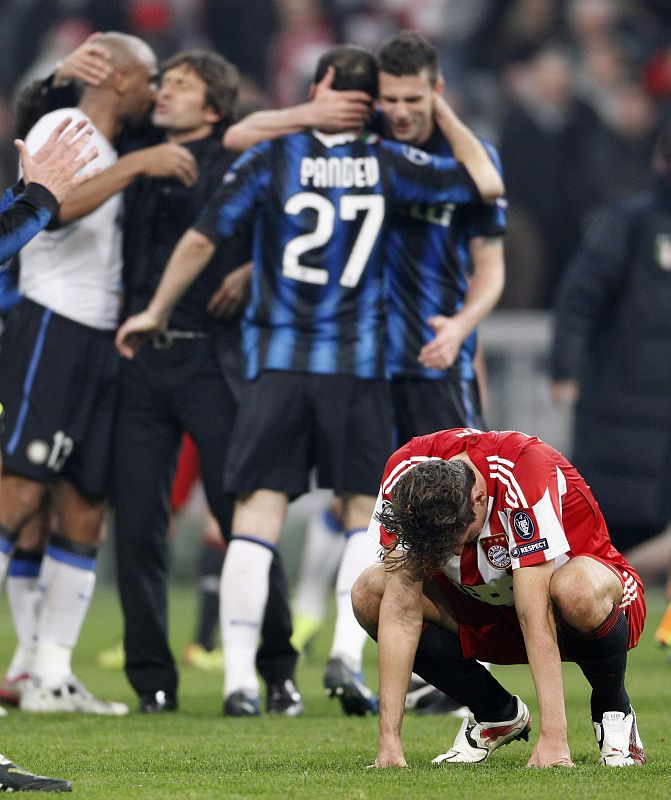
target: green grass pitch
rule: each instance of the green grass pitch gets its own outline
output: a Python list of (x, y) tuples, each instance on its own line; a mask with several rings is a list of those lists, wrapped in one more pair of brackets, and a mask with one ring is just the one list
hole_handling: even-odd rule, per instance
[[(377, 720), (344, 717), (336, 701), (326, 700), (321, 689), (321, 674), (327, 651), (329, 632), (318, 636), (311, 658), (299, 664), (298, 679), (307, 710), (302, 718), (224, 719), (221, 715), (221, 677), (182, 669), (179, 712), (156, 717), (132, 713), (128, 718), (110, 719), (67, 715), (39, 717), (12, 710), (0, 722), (0, 750), (27, 767), (73, 780), (75, 797), (97, 799), (167, 800), (173, 798), (327, 798), (331, 800), (379, 800), (439, 798), (464, 798), (468, 800), (503, 800), (507, 798), (629, 800), (671, 798), (671, 666), (652, 638), (665, 604), (659, 593), (649, 597), (648, 626), (641, 645), (630, 655), (628, 682), (648, 756), (648, 766), (612, 771), (597, 765), (597, 751), (590, 724), (586, 683), (572, 664), (564, 668), (571, 748), (578, 769), (537, 771), (524, 769), (532, 743), (516, 742), (497, 752), (488, 764), (447, 768), (431, 767), (430, 759), (450, 746), (459, 724), (453, 717), (406, 718), (404, 733), (409, 770), (365, 770), (375, 755)], [(122, 673), (102, 670), (95, 665), (95, 653), (118, 638), (120, 617), (115, 591), (102, 585), (98, 590), (75, 656), (75, 671), (95, 694), (136, 704)], [(171, 594), (171, 634), (176, 654), (190, 638), (196, 592), (181, 588)], [(529, 670), (521, 667), (496, 668), (496, 674), (536, 712)], [(14, 645), (7, 609), (3, 603), (4, 621), (0, 643), (0, 656), (6, 665)], [(367, 647), (366, 671), (373, 684), (376, 680), (373, 645)]]

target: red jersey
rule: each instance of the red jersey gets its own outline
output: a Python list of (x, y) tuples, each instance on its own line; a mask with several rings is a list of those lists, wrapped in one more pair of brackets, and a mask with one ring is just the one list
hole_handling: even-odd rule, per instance
[[(536, 437), (513, 431), (481, 432), (467, 427), (442, 431), (412, 439), (391, 456), (386, 465), (376, 506), (376, 513), (389, 498), (399, 477), (419, 463), (434, 459), (447, 460), (464, 451), (486, 480), (489, 498), (487, 515), (483, 529), (475, 541), (466, 543), (462, 554), (451, 556), (440, 568), (449, 581), (474, 599), (495, 606), (513, 606), (512, 573), (514, 569), (554, 560), (555, 570), (575, 555), (589, 555), (606, 563), (622, 575), (624, 588), (621, 606), (625, 607), (636, 600), (640, 579), (611, 543), (604, 518), (588, 486), (572, 464), (559, 452)], [(378, 537), (384, 548), (394, 548), (395, 536), (387, 532), (374, 517), (368, 532)]]

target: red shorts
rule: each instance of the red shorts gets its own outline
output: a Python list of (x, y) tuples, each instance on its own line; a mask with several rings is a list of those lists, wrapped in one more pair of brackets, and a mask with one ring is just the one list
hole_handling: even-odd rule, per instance
[(198, 452), (195, 444), (188, 434), (184, 434), (172, 486), (170, 502), (170, 507), (172, 512), (180, 511), (187, 502), (200, 473)]
[[(523, 664), (528, 662), (524, 640), (515, 608), (510, 606), (495, 606), (474, 599), (460, 590), (442, 573), (435, 573), (433, 577), (445, 596), (457, 619), (462, 650), (466, 659), (473, 658), (498, 664)], [(612, 570), (623, 586), (623, 596), (620, 606), (626, 616), (629, 627), (629, 649), (636, 646), (642, 633), (646, 615), (646, 609), (642, 581), (632, 568), (620, 571), (619, 566), (605, 561), (597, 557), (590, 556)]]

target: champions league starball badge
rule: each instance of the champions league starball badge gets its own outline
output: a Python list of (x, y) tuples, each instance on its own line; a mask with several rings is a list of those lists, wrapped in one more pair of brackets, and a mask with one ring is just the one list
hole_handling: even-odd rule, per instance
[(512, 525), (515, 533), (521, 540), (528, 540), (534, 537), (535, 531), (535, 527), (532, 519), (528, 513), (524, 511), (516, 511), (512, 518)]

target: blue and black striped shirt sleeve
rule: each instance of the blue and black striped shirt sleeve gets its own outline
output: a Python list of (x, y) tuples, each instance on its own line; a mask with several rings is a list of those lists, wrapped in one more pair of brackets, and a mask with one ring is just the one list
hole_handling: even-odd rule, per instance
[(29, 241), (47, 225), (49, 221), (58, 211), (59, 206), (54, 196), (43, 186), (34, 183), (28, 185), (21, 193), (15, 196), (8, 197), (9, 191), (4, 193), (0, 202), (0, 264), (13, 256)]

